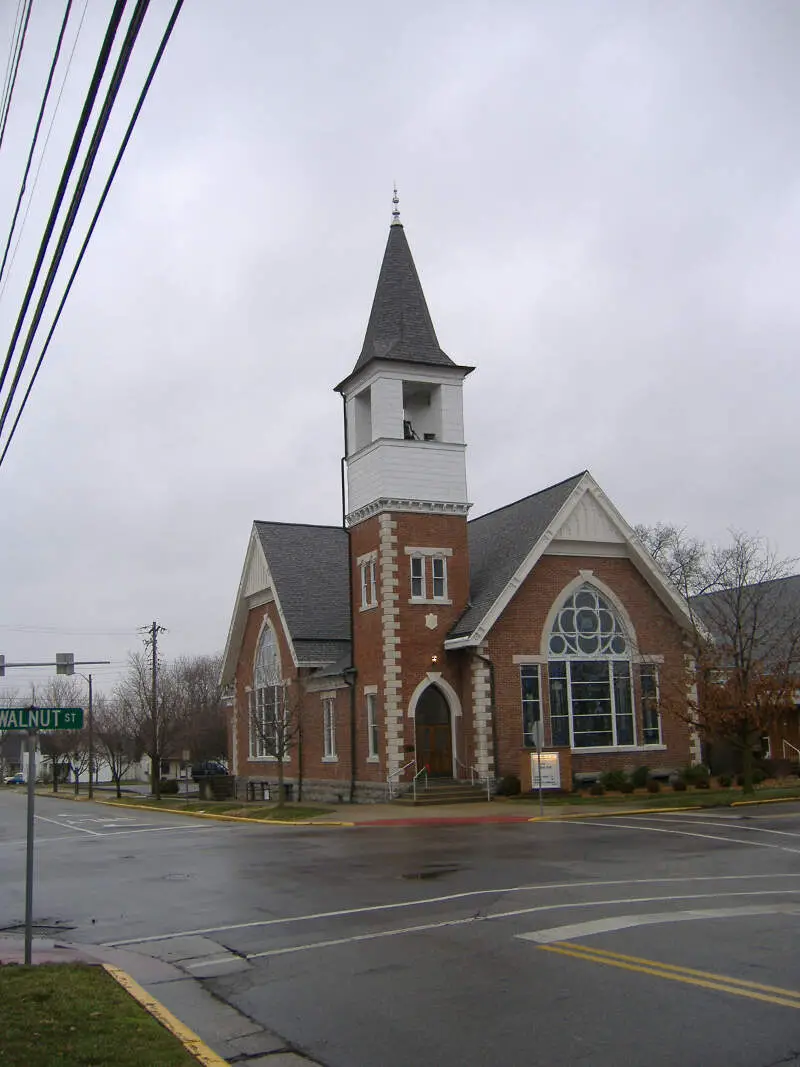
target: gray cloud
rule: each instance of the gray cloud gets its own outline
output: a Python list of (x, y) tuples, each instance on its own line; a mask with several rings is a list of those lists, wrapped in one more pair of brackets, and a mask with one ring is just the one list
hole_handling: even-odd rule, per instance
[[(721, 539), (730, 525), (766, 534), (785, 555), (800, 553), (795, 466), (800, 202), (795, 112), (800, 86), (794, 51), (800, 14), (790, 2), (411, 3), (402, 9), (370, 4), (224, 5), (198, 2), (187, 5), (0, 480), (0, 552), (3, 576), (0, 651), (26, 659), (72, 646), (78, 654), (120, 661), (136, 643), (135, 628), (155, 618), (166, 624), (165, 655), (221, 648), (252, 518), (339, 522), (340, 400), (332, 392), (359, 352), (388, 225), (392, 179), (399, 182), (403, 217), (442, 345), (455, 360), (478, 367), (465, 387), (470, 494), (478, 514), (588, 467), (631, 522), (676, 521), (704, 538)], [(12, 279), (0, 305), (0, 336), (7, 337), (102, 27), (100, 9), (89, 12)], [(34, 12), (30, 50), (0, 164), (0, 203), (8, 214), (55, 32), (55, 10)], [(140, 78), (171, 4), (155, 3), (134, 73)], [(20, 633), (20, 625), (126, 634)], [(133, 96), (130, 89), (113, 128), (119, 132)]]

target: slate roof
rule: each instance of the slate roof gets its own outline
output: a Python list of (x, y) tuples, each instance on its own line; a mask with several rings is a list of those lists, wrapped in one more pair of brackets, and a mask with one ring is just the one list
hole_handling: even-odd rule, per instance
[(371, 361), (377, 359), (426, 364), (457, 366), (440, 347), (402, 224), (396, 222), (391, 225), (362, 349), (351, 375), (359, 371)]
[(793, 575), (747, 586), (742, 591), (741, 603), (734, 613), (731, 595), (724, 590), (691, 597), (692, 606), (715, 640), (724, 643), (730, 641), (736, 621), (743, 623), (745, 634), (752, 632), (759, 636), (753, 654), (768, 659), (784, 658), (797, 659), (797, 640), (800, 635), (800, 575)]
[(267, 560), (284, 616), (298, 656), (304, 663), (318, 663), (339, 658), (349, 645), (350, 637), (348, 574), (348, 534), (340, 527), (256, 521), (255, 527)]
[(581, 473), (513, 503), (468, 522), (468, 540), (470, 563), (470, 605), (448, 634), (449, 638), (469, 635), (474, 631), (504, 589), (531, 549), (548, 527), (586, 472)]

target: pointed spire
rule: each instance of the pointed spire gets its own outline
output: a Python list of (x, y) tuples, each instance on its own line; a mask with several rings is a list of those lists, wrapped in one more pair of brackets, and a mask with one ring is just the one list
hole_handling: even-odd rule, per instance
[(399, 215), (397, 192), (395, 188), (393, 217), (362, 349), (352, 373), (358, 371), (373, 359), (385, 359), (431, 365), (456, 366), (440, 347), (412, 256)]

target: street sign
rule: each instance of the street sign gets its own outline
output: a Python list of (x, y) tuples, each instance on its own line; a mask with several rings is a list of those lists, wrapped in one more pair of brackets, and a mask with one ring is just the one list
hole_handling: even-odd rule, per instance
[(25, 707), (23, 708), (0, 708), (0, 730), (19, 730), (23, 731), (42, 730), (79, 730), (83, 728), (84, 713), (82, 708), (55, 708)]

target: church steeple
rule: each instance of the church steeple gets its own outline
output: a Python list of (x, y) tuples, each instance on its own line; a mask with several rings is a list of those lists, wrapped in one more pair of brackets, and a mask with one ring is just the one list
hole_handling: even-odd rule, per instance
[(347, 520), (351, 524), (387, 509), (467, 514), (462, 385), (472, 368), (457, 365), (440, 347), (403, 227), (399, 220), (395, 193), (395, 207), (362, 349), (352, 372), (335, 388), (344, 396), (346, 417)]
[[(391, 224), (362, 349), (350, 376), (357, 373), (373, 360), (379, 359), (397, 362), (453, 367), (457, 366), (440, 347), (405, 232), (397, 214)], [(341, 392), (345, 382), (336, 387)]]

